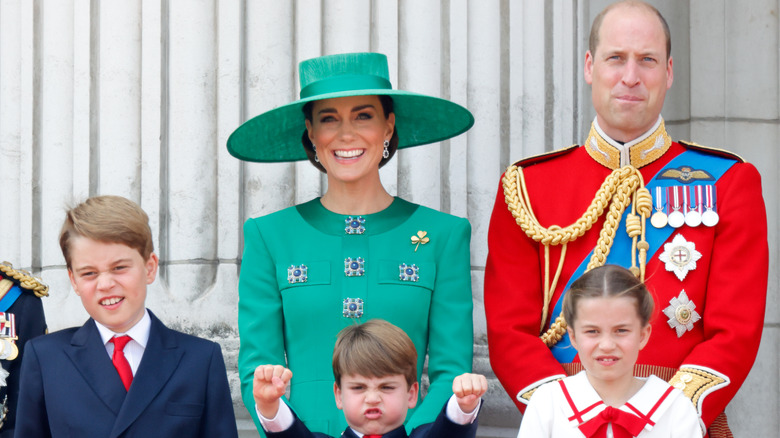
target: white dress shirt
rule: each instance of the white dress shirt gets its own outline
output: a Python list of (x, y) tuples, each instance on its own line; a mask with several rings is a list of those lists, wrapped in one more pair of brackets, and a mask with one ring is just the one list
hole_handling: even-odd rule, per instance
[(114, 345), (110, 340), (115, 336), (128, 335), (133, 339), (128, 342), (124, 349), (124, 354), (130, 365), (134, 377), (144, 353), (149, 337), (151, 321), (148, 311), (145, 308), (143, 318), (125, 333), (116, 333), (95, 320), (96, 325), (109, 357), (113, 357)]

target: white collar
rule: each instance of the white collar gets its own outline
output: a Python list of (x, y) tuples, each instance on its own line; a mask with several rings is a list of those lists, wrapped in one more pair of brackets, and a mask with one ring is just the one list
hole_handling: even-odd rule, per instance
[(125, 333), (118, 333), (114, 332), (102, 324), (95, 320), (96, 325), (104, 345), (108, 343), (112, 337), (122, 335), (128, 335), (135, 341), (145, 349), (149, 338), (151, 325), (151, 321), (148, 310), (144, 309), (144, 314), (141, 320), (138, 322)]
[[(677, 397), (683, 395), (681, 391), (674, 389), (664, 398), (665, 393), (671, 387), (668, 383), (653, 375), (643, 379), (645, 383), (626, 403), (617, 409), (634, 415), (638, 415), (630, 408), (633, 407), (644, 415), (650, 414), (655, 406), (655, 409), (649, 417), (655, 424), (663, 415)], [(600, 414), (607, 406), (601, 399), (588, 380), (586, 372), (583, 370), (577, 374), (566, 378), (563, 381), (574, 404), (581, 415), (577, 416), (571, 406), (567, 402), (563, 408), (567, 418), (571, 418), (570, 424), (575, 428)], [(644, 429), (649, 430), (653, 428), (652, 424), (647, 424)], [(659, 406), (655, 405), (662, 400)], [(579, 422), (576, 417), (581, 418)]]

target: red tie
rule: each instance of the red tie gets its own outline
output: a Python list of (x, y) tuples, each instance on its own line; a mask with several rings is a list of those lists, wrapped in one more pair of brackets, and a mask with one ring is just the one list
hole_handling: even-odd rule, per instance
[(370, 435), (364, 435), (364, 438), (382, 438), (382, 435), (377, 435), (374, 434)]
[(115, 367), (126, 390), (128, 391), (133, 379), (133, 374), (130, 365), (125, 356), (123, 351), (126, 345), (132, 338), (126, 335), (113, 337), (110, 342), (114, 343), (114, 351), (112, 357), (112, 362)]
[(615, 438), (631, 438), (637, 436), (643, 429), (647, 422), (636, 416), (609, 406), (597, 416), (579, 426), (579, 428), (584, 435), (589, 438), (607, 438), (607, 426), (610, 422), (613, 426), (613, 433)]

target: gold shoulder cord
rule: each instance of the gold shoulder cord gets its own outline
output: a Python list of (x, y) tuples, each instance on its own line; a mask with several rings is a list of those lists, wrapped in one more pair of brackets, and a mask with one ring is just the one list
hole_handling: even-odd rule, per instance
[(22, 270), (15, 270), (11, 264), (12, 263), (7, 262), (0, 263), (0, 271), (6, 276), (18, 281), (20, 286), (33, 292), (38, 297), (43, 297), (48, 296), (49, 287), (43, 283), (41, 279), (33, 277), (26, 271)]
[[(545, 249), (544, 284), (544, 302), (540, 332), (544, 329), (551, 300), (562, 270), (568, 242), (573, 241), (585, 234), (601, 216), (608, 205), (609, 208), (593, 254), (587, 266), (586, 272), (604, 264), (608, 255), (623, 213), (630, 203), (634, 205), (627, 218), (627, 233), (632, 239), (632, 264), (631, 271), (643, 281), (645, 276), (646, 253), (649, 246), (645, 239), (645, 223), (652, 211), (652, 197), (645, 187), (641, 173), (634, 166), (627, 166), (614, 170), (603, 182), (590, 205), (578, 220), (565, 228), (555, 225), (545, 228), (540, 225), (534, 214), (526, 187), (522, 168), (512, 165), (507, 170), (502, 180), (505, 198), (509, 210), (522, 230), (532, 239), (543, 244)], [(562, 314), (540, 338), (548, 346), (553, 346), (558, 342), (566, 331), (566, 324)], [(561, 253), (553, 279), (550, 281), (550, 259), (549, 249), (550, 245), (562, 245)], [(637, 248), (639, 265), (637, 267)]]

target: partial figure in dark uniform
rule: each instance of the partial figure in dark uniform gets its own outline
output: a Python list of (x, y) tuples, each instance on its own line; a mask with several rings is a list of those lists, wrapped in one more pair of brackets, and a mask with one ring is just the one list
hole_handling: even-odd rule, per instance
[(15, 270), (9, 262), (3, 262), (0, 266), (0, 361), (3, 371), (0, 372), (0, 399), (2, 406), (2, 420), (0, 420), (0, 438), (14, 438), (16, 408), (19, 391), (19, 378), (24, 346), (27, 341), (48, 331), (41, 298), (48, 295), (48, 287), (39, 279), (22, 270)]

